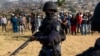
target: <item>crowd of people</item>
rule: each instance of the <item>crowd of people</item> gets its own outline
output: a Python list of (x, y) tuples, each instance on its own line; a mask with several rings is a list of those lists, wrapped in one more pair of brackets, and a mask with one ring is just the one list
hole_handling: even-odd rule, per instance
[(10, 22), (10, 24), (12, 27), (12, 31), (15, 33), (19, 32), (20, 34), (24, 34), (24, 32), (26, 29), (30, 30), (31, 28), (33, 34), (33, 31), (38, 30), (37, 28), (39, 28), (39, 27), (41, 23), (40, 24), (41, 19), (40, 16), (36, 17), (35, 18), (35, 14), (33, 13), (29, 14), (31, 15), (19, 14), (15, 15), (17, 14), (11, 14), (10, 20), (9, 18), (8, 18), (4, 15), (3, 14), (0, 18), (0, 25), (2, 28), (2, 32), (7, 32), (8, 30), (6, 26), (8, 25), (8, 22)]
[(75, 34), (75, 35), (79, 32), (83, 35), (89, 34), (91, 31), (91, 20), (92, 14), (89, 12), (82, 13), (80, 12), (75, 14), (67, 13), (62, 13), (64, 14), (60, 13), (60, 19), (62, 20), (63, 26), (62, 24), (63, 29), (65, 29), (66, 34), (69, 33), (73, 34), (71, 35)]
[[(77, 35), (77, 33), (81, 33), (82, 35), (86, 35), (92, 33), (91, 28), (91, 21), (92, 13), (91, 12), (87, 12), (81, 13), (82, 12), (74, 13), (64, 12), (60, 12), (56, 14), (55, 13), (55, 17), (59, 19), (58, 20), (62, 23), (62, 27), (63, 29), (66, 33), (67, 34)], [(21, 34), (23, 34), (25, 30), (25, 29), (29, 29), (30, 31), (30, 28), (33, 34), (34, 31), (38, 31), (39, 26), (41, 25), (41, 21), (43, 20), (44, 15), (40, 14), (37, 14), (37, 15), (34, 13), (30, 13), (30, 15), (21, 14), (17, 15), (16, 14), (12, 14), (10, 20), (9, 20), (8, 19), (5, 15), (1, 16), (0, 19), (0, 24), (2, 27), (2, 32), (7, 32), (7, 27), (6, 29), (7, 23), (8, 21), (12, 22), (11, 23), (13, 32), (16, 32), (14, 33), (19, 32)]]

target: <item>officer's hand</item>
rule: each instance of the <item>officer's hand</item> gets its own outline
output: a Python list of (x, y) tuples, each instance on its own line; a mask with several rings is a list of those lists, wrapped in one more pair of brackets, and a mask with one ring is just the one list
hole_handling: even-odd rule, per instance
[(36, 40), (35, 39), (34, 35), (33, 37), (32, 35), (29, 40), (32, 41)]

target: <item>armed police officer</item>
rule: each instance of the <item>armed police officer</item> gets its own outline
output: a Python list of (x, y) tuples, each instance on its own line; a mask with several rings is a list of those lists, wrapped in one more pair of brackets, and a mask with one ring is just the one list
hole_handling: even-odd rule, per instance
[[(50, 1), (49, 1), (45, 3), (43, 9), (44, 13), (45, 11), (46, 17), (43, 19), (42, 24), (39, 28), (39, 31), (34, 34), (34, 35), (30, 37), (30, 41), (36, 40), (40, 42), (42, 44), (42, 48), (39, 54), (39, 56), (61, 56), (61, 48), (60, 43), (65, 40), (65, 35), (63, 31), (61, 31), (61, 24), (57, 18), (55, 18), (55, 14), (57, 11), (57, 6), (54, 2)], [(62, 36), (60, 35), (63, 34)]]

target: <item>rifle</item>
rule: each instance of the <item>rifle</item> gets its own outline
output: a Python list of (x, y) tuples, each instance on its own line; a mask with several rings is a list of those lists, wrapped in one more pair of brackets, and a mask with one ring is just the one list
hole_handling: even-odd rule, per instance
[(29, 42), (30, 39), (30, 38), (27, 40), (20, 46), (13, 52), (9, 55), (11, 56), (15, 56), (20, 50), (24, 48), (28, 45), (30, 41)]
[[(15, 56), (20, 50), (24, 48), (29, 44), (30, 40), (30, 38), (28, 39), (21, 45), (14, 51), (9, 55), (11, 56)], [(34, 34), (38, 31), (34, 31), (34, 33), (32, 34)]]

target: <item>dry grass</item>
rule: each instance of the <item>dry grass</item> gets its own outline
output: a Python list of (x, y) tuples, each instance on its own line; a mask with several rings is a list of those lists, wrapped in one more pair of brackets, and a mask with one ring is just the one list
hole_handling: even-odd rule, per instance
[[(80, 35), (75, 36), (74, 34), (74, 36), (70, 35), (67, 35), (67, 37), (66, 42), (65, 40), (62, 44), (62, 56), (74, 56), (79, 53), (80, 53), (85, 50), (94, 45), (95, 41), (99, 36), (100, 34), (96, 33), (94, 34), (92, 36), (92, 34), (84, 36)], [(32, 35), (31, 34), (31, 32), (30, 31), (26, 31), (24, 35), (25, 36), (18, 36), (18, 34), (15, 34), (11, 32), (13, 31), (6, 32), (8, 33), (2, 33), (0, 30), (0, 56), (9, 56), (9, 51), (11, 53), (12, 52), (24, 42), (26, 42), (24, 41), (28, 39), (28, 36)], [(41, 47), (41, 44), (38, 42), (34, 41), (34, 42), (29, 43), (29, 45), (22, 50), (16, 55), (18, 56), (38, 56), (39, 51)], [(10, 27), (7, 28), (10, 29)], [(1, 26), (0, 29), (1, 31)]]

